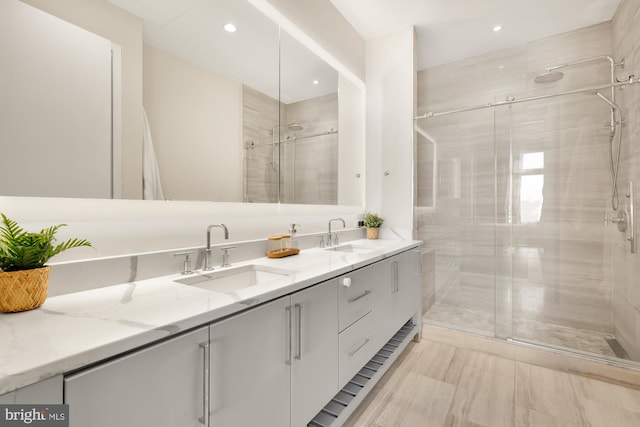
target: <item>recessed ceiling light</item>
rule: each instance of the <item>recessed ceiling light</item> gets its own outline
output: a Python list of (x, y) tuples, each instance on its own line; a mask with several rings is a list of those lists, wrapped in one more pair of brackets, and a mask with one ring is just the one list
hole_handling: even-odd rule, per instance
[(225, 32), (226, 31), (231, 33), (236, 32), (237, 29), (235, 25), (231, 23), (228, 23), (224, 25)]
[(318, 80), (314, 80), (313, 83), (314, 85), (318, 85), (319, 83), (319, 81)]
[(501, 25), (497, 25), (493, 27), (493, 31), (495, 32), (498, 32), (502, 30), (502, 26)]
[(504, 65), (500, 65), (496, 68), (500, 69), (504, 69)]

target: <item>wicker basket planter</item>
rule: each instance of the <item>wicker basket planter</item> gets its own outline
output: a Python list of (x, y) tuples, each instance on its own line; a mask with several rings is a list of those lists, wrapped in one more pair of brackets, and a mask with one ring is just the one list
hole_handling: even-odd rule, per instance
[(379, 229), (380, 228), (367, 228), (367, 239), (369, 239), (373, 240), (378, 239)]
[(30, 310), (40, 307), (46, 300), (48, 289), (48, 282), (50, 266), (45, 266), (40, 268), (7, 272), (0, 272), (0, 312), (18, 312)]

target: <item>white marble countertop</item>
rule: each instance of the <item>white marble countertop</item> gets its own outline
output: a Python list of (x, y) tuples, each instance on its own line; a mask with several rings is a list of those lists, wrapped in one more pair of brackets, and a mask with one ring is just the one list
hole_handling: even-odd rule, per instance
[(190, 277), (178, 274), (53, 297), (49, 298), (41, 308), (26, 312), (0, 315), (0, 395), (62, 373), (69, 372), (196, 327), (209, 323), (257, 304), (277, 298), (420, 245), (420, 241), (384, 240), (358, 240), (343, 243), (364, 246), (372, 250), (365, 253), (352, 253), (315, 248), (302, 250), (299, 255), (278, 259), (261, 258), (234, 264), (231, 268), (254, 264), (276, 267), (295, 271), (291, 275), (264, 285), (247, 288), (228, 294), (204, 290), (194, 286), (181, 284), (174, 281)]

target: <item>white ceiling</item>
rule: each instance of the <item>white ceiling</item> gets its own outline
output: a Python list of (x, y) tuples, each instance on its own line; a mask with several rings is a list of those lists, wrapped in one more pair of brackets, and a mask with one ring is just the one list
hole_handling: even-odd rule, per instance
[[(279, 27), (246, 1), (232, 0), (108, 0), (116, 5), (141, 18), (144, 24), (144, 39), (146, 43), (233, 82), (245, 84), (287, 104), (335, 92), (338, 87), (338, 75), (335, 70), (291, 37), (284, 33), (279, 47)], [(233, 22), (238, 30), (234, 33), (227, 33), (223, 28), (227, 22)], [(320, 84), (314, 85), (313, 80), (318, 80)]]
[[(531, 41), (611, 20), (621, 0), (330, 0), (335, 6), (365, 39), (374, 39), (414, 25), (418, 36), (418, 69), (423, 69), (500, 49), (519, 45)], [(495, 25), (501, 25), (504, 29), (498, 33), (492, 30)]]

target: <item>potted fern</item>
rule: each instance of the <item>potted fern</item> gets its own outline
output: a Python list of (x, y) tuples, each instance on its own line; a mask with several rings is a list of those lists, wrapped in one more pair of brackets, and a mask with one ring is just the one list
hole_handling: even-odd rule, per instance
[(379, 227), (384, 223), (384, 219), (376, 214), (368, 212), (364, 217), (364, 224), (367, 229), (367, 239), (377, 239), (379, 232)]
[(0, 312), (16, 312), (29, 310), (42, 306), (47, 296), (50, 266), (44, 265), (50, 258), (68, 249), (83, 246), (92, 246), (86, 239), (71, 239), (54, 246), (57, 230), (67, 224), (62, 224), (43, 229), (39, 232), (28, 232), (23, 229), (14, 221), (7, 218), (3, 213), (1, 217), (0, 230)]

